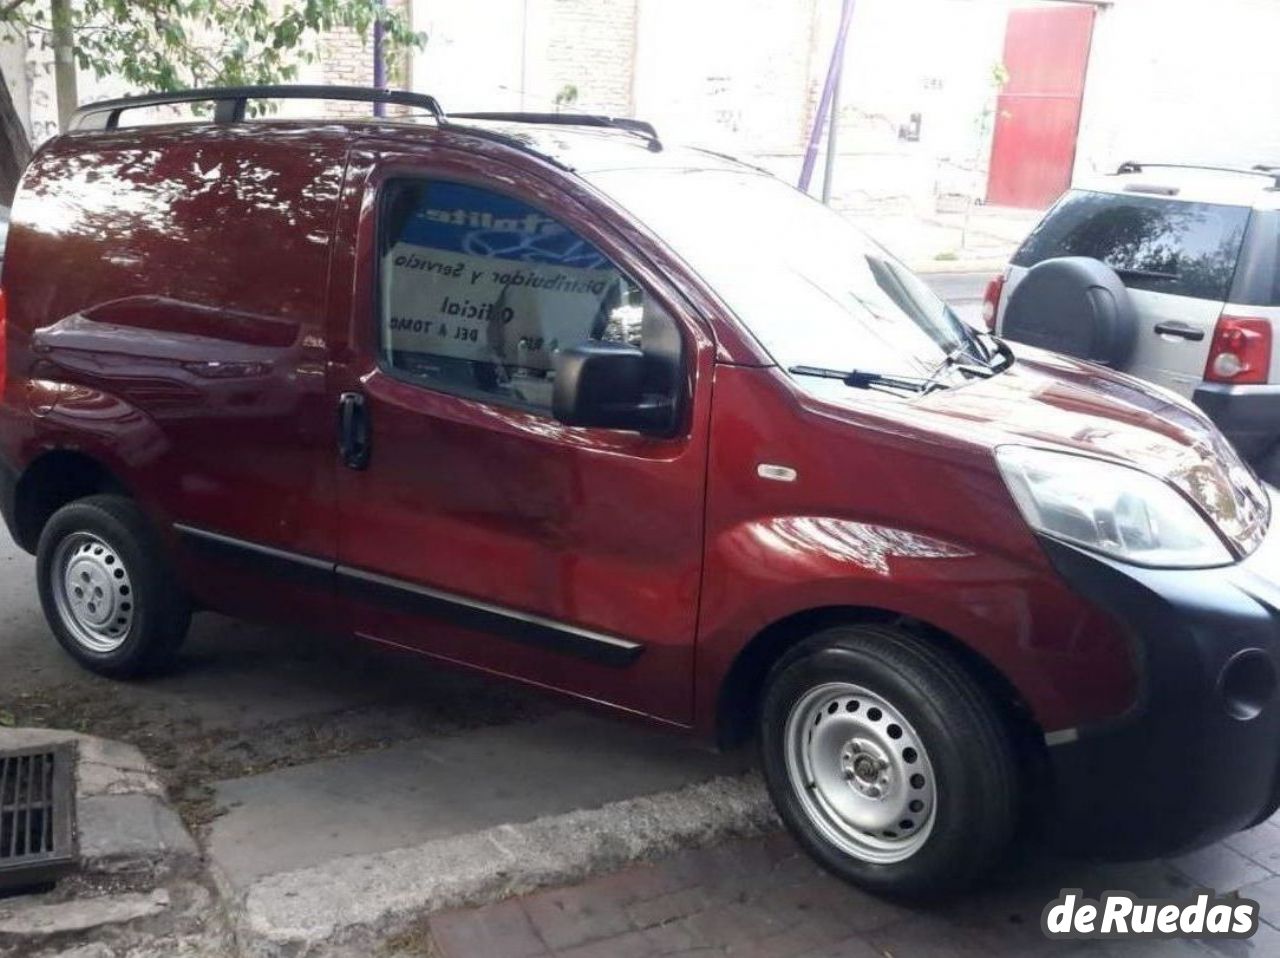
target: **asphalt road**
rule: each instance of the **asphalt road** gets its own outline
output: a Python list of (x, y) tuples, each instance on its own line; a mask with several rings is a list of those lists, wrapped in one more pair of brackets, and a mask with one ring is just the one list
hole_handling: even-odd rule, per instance
[(930, 287), (941, 297), (954, 305), (982, 300), (987, 284), (993, 277), (990, 273), (941, 273), (927, 274), (923, 277)]
[(960, 318), (975, 325), (981, 323), (982, 303), (987, 283), (994, 277), (988, 273), (936, 273), (923, 276), (927, 283), (938, 295), (949, 303)]

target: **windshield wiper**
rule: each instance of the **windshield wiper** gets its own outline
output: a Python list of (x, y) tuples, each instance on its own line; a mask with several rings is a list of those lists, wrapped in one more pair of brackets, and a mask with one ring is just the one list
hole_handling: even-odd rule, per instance
[(906, 391), (924, 394), (942, 386), (927, 379), (892, 375), (860, 370), (843, 371), (813, 366), (794, 366), (788, 368), (788, 372), (794, 375), (842, 381), (845, 385), (856, 388)]
[(1113, 271), (1122, 278), (1126, 277), (1140, 279), (1146, 279), (1160, 281), (1175, 281), (1179, 279), (1181, 274), (1136, 268), (1112, 267)]

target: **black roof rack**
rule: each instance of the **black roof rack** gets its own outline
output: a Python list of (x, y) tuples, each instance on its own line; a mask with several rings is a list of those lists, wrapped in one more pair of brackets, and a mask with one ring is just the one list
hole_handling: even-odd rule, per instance
[(118, 128), (121, 114), (129, 110), (185, 103), (214, 102), (214, 123), (232, 123), (242, 121), (245, 117), (247, 101), (255, 99), (326, 99), (390, 104), (417, 108), (427, 111), (441, 124), (447, 123), (447, 118), (436, 97), (411, 92), (361, 87), (314, 85), (261, 85), (251, 86), (196, 89), (166, 93), (154, 93), (103, 101), (87, 105), (76, 111), (69, 125), (70, 130), (113, 130)]
[(1140, 173), (1146, 168), (1196, 170), (1266, 177), (1273, 180), (1273, 189), (1280, 189), (1280, 167), (1256, 165), (1251, 169), (1200, 164), (1180, 163), (1157, 163), (1125, 161), (1116, 170), (1117, 175)]
[(451, 114), (449, 120), (464, 119), (536, 124), (541, 125), (568, 125), (613, 128), (637, 134), (645, 138), (651, 150), (657, 152), (663, 148), (655, 127), (648, 121), (598, 114), (530, 112), (468, 112)]
[(200, 89), (131, 96), (89, 104), (76, 110), (68, 129), (78, 131), (114, 130), (119, 128), (121, 115), (130, 110), (185, 103), (214, 103), (214, 123), (236, 123), (245, 120), (248, 101), (258, 99), (285, 99), (342, 100), (372, 103), (385, 103), (422, 109), (429, 113), (440, 127), (464, 128), (468, 133), (521, 149), (568, 169), (563, 162), (536, 149), (521, 137), (453, 122), (457, 119), (487, 120), (541, 124), (591, 126), (624, 130), (647, 139), (650, 151), (660, 151), (662, 147), (655, 128), (645, 121), (594, 114), (503, 112), (482, 112), (447, 115), (435, 97), (412, 92), (362, 87), (317, 85), (259, 85)]

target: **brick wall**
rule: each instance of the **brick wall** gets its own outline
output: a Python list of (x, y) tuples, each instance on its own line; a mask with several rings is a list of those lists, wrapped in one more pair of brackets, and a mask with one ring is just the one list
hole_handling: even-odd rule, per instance
[(637, 30), (637, 0), (544, 0), (537, 5), (539, 14), (546, 17), (545, 48), (541, 53), (541, 64), (538, 70), (538, 87), (553, 96), (570, 84), (579, 91), (578, 107), (587, 111), (629, 116), (635, 106), (633, 85)]
[[(352, 28), (338, 28), (325, 35), (320, 42), (318, 53), (319, 76), (315, 81), (326, 85), (373, 86), (372, 30), (365, 38)], [(369, 116), (370, 108), (367, 104), (334, 102), (326, 104), (325, 112), (334, 116)], [(401, 85), (405, 71), (403, 65), (392, 63), (388, 65), (389, 86)], [(408, 6), (408, 0), (388, 0), (388, 8), (403, 10)], [(388, 112), (395, 112), (389, 106)]]

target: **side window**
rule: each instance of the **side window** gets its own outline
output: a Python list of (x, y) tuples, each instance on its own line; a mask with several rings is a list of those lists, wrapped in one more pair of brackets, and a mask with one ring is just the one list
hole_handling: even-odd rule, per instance
[(1280, 210), (1255, 210), (1252, 215), (1229, 298), (1232, 303), (1269, 307), (1280, 307)]
[(590, 340), (620, 341), (644, 349), (646, 338), (665, 339), (675, 323), (596, 248), (546, 213), (508, 196), (477, 187), (445, 181), (417, 179), (391, 182), (384, 193), (380, 229), (380, 350), (384, 365), (428, 387), (547, 412), (551, 409), (555, 350)]

